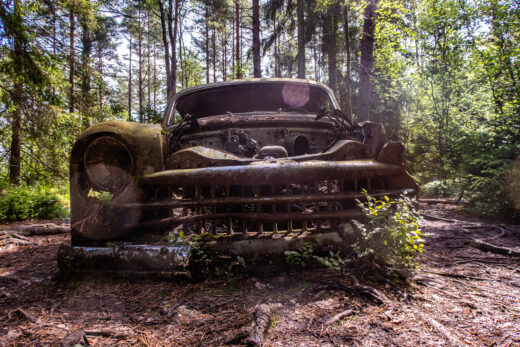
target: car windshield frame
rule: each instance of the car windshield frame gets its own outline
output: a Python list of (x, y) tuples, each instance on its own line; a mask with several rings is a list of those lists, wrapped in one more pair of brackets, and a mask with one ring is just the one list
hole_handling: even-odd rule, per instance
[[(170, 96), (163, 121), (163, 127), (175, 125), (176, 110), (184, 118), (187, 113), (196, 118), (210, 117), (230, 113), (293, 111), (315, 114), (319, 111), (320, 99), (329, 105), (332, 109), (341, 111), (339, 104), (331, 89), (324, 84), (308, 80), (288, 79), (249, 79), (215, 83), (188, 88)], [(231, 106), (230, 100), (208, 99), (218, 95), (219, 92), (225, 92), (226, 88), (233, 99), (241, 98), (252, 98), (251, 93), (255, 92), (259, 95), (256, 107), (242, 104), (237, 106)], [(192, 106), (195, 99), (204, 98), (205, 104), (200, 107), (199, 111), (207, 111), (193, 114), (189, 113), (190, 101)], [(210, 114), (208, 110), (213, 108), (222, 110)], [(243, 107), (251, 107), (245, 111)], [(178, 107), (184, 108), (179, 111)]]

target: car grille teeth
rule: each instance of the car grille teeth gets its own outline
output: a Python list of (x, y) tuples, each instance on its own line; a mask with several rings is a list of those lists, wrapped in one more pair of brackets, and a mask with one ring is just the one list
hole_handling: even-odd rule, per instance
[(373, 196), (397, 196), (404, 190), (385, 190), (384, 181), (380, 176), (365, 179), (355, 180), (336, 179), (298, 184), (222, 185), (162, 186), (156, 188), (153, 201), (145, 205), (149, 212), (150, 225), (183, 225), (184, 233), (207, 233), (215, 235), (234, 235), (239, 234), (244, 236), (286, 234), (328, 230), (337, 228), (339, 224), (352, 219), (362, 218), (362, 212), (357, 206), (356, 200), (363, 200), (364, 196), (360, 191), (365, 188)]

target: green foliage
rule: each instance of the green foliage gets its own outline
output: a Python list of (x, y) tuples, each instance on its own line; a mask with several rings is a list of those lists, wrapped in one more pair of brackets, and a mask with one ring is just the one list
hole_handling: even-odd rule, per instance
[(225, 277), (227, 282), (231, 282), (234, 278), (240, 278), (244, 269), (246, 269), (246, 263), (244, 257), (238, 256), (234, 259), (230, 260), (223, 263), (219, 266), (215, 266), (214, 271), (216, 277)]
[(420, 187), (421, 197), (434, 198), (440, 197), (441, 198), (456, 197), (460, 194), (462, 189), (461, 184), (458, 180), (452, 179), (447, 179), (443, 180), (436, 180), (429, 182), (425, 184)]
[(57, 188), (48, 184), (40, 184), (31, 186), (9, 187), (0, 191), (0, 223), (15, 221), (25, 220), (33, 218), (46, 219), (65, 217), (68, 215), (68, 190), (66, 185)]
[(284, 251), (285, 256), (285, 260), (287, 264), (293, 267), (303, 267), (307, 266), (309, 262), (312, 258), (315, 251), (315, 247), (310, 243), (306, 242), (303, 246), (299, 247), (296, 251)]
[(389, 264), (395, 267), (415, 267), (414, 259), (418, 253), (422, 252), (423, 246), (423, 241), (419, 227), (420, 216), (413, 206), (413, 200), (403, 195), (398, 199), (392, 200), (385, 196), (383, 200), (378, 200), (374, 197), (370, 197), (365, 190), (366, 202), (357, 201), (359, 205), (366, 217), (366, 223), (364, 224), (354, 220), (354, 224), (359, 233), (359, 239), (354, 243), (353, 248), (359, 258)]
[(346, 259), (342, 258), (340, 254), (341, 252), (338, 250), (337, 252), (329, 251), (329, 255), (327, 256), (316, 256), (315, 254), (314, 258), (321, 264), (328, 268), (330, 271), (335, 272), (341, 272), (342, 270), (342, 266), (350, 262), (350, 259)]
[(90, 189), (88, 193), (88, 197), (96, 198), (104, 204), (109, 204), (112, 200), (113, 196), (114, 195), (109, 192), (105, 191), (98, 191), (91, 189)]

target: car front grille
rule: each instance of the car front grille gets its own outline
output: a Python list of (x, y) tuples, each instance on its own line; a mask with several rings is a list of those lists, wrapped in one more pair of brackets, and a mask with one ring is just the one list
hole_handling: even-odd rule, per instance
[(350, 180), (335, 179), (304, 183), (262, 184), (229, 185), (176, 185), (156, 186), (152, 200), (141, 206), (146, 210), (144, 223), (140, 226), (163, 227), (181, 225), (185, 233), (253, 236), (302, 233), (308, 231), (324, 231), (334, 229), (346, 221), (357, 218), (362, 218), (362, 214), (356, 203), (356, 199), (363, 199), (364, 195), (360, 191), (365, 188), (372, 196), (397, 196), (404, 190), (385, 190), (384, 178), (380, 177)]

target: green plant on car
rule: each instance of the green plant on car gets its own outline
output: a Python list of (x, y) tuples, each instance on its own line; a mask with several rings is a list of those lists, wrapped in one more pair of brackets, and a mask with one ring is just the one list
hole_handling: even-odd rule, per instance
[(225, 277), (227, 282), (231, 282), (235, 278), (242, 278), (242, 273), (246, 268), (246, 263), (244, 258), (238, 255), (236, 258), (223, 263), (219, 266), (215, 266), (214, 270), (216, 277)]
[(285, 259), (287, 264), (293, 267), (305, 267), (308, 263), (311, 258), (312, 258), (315, 251), (314, 247), (311, 243), (307, 242), (302, 246), (297, 249), (298, 250), (292, 251), (284, 251)]
[(328, 268), (330, 271), (335, 272), (341, 272), (342, 270), (342, 266), (350, 262), (350, 259), (346, 259), (341, 256), (341, 251), (335, 251), (337, 252), (329, 251), (329, 256), (316, 256), (315, 254), (314, 259), (315, 259), (321, 264)]

